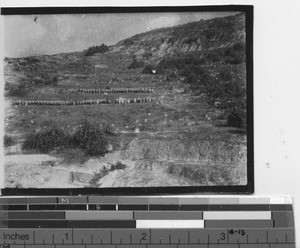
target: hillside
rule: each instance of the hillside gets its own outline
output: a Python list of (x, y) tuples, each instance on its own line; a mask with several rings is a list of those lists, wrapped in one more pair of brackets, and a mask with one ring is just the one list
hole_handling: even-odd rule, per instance
[(163, 28), (150, 31), (151, 32), (142, 33), (121, 41), (112, 48), (116, 50), (121, 50), (134, 53), (135, 54), (145, 54), (150, 53), (154, 56), (161, 57), (168, 55), (173, 55), (177, 53), (198, 52), (202, 52), (219, 48), (229, 47), (236, 43), (245, 43), (245, 18), (244, 14), (239, 14), (234, 16), (230, 16), (223, 18), (218, 18), (207, 20), (203, 20), (169, 28)]
[(246, 102), (245, 19), (243, 14), (190, 23), (184, 25), (154, 30), (125, 39), (113, 46), (107, 47), (103, 44), (80, 52), (64, 54), (35, 56), (24, 58), (5, 58), (5, 159), (6, 187), (124, 187), (210, 185), (244, 185), (247, 181), (246, 175), (247, 171)]

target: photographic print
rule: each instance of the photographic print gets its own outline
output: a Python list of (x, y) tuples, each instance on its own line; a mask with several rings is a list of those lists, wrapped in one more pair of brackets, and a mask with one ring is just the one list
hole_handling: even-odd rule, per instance
[(2, 10), (4, 32), (4, 49), (2, 58), (4, 66), (4, 149), (5, 189), (98, 189), (142, 190), (149, 188), (154, 190), (176, 188), (180, 191), (240, 191), (253, 191), (252, 114), (252, 6), (197, 7), (180, 8), (117, 8), (108, 10), (104, 8), (78, 8), (74, 11), (43, 9), (23, 10), (6, 8)]

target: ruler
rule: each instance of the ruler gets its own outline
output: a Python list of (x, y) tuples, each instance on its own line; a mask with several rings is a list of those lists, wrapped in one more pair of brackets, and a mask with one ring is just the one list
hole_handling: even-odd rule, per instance
[(292, 198), (288, 197), (271, 198), (265, 197), (148, 197), (132, 197), (82, 196), (60, 197), (0, 197), (0, 248), (31, 248), (35, 247), (48, 248), (72, 247), (85, 248), (164, 248), (262, 248), (295, 248), (295, 231)]

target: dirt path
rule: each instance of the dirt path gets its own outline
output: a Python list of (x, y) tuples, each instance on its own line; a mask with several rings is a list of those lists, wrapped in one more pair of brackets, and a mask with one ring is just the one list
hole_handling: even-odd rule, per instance
[(5, 158), (5, 186), (16, 188), (20, 187), (25, 188), (67, 188), (91, 186), (89, 182), (93, 177), (95, 172), (99, 171), (104, 166), (108, 166), (117, 162), (118, 161), (126, 165), (125, 170), (117, 170), (111, 171), (104, 177), (99, 180), (97, 184), (100, 188), (109, 187), (145, 187), (168, 186), (184, 186), (188, 183), (167, 173), (162, 169), (142, 169), (136, 167), (136, 161), (128, 159), (120, 159), (118, 152), (115, 154), (111, 154), (107, 157), (103, 158), (94, 158), (87, 161), (86, 163), (79, 167), (75, 165), (67, 165), (63, 163), (63, 160), (55, 157), (44, 154), (27, 154), (7, 155)]
[(13, 119), (18, 113), (14, 106), (13, 108), (12, 102), (11, 100), (5, 97), (4, 98), (4, 111), (5, 121), (4, 119), (5, 127), (5, 134), (10, 135), (8, 136), (15, 137), (16, 141), (17, 140), (21, 137), (22, 137), (22, 133), (17, 130), (13, 128), (12, 128), (11, 124), (15, 121)]
[[(5, 175), (6, 187), (38, 188), (57, 187), (70, 187), (75, 185), (69, 184), (69, 173), (65, 171), (61, 170), (53, 170), (49, 163), (51, 162), (55, 163), (58, 161), (57, 158), (48, 155), (42, 154), (28, 155), (9, 155), (5, 157)], [(50, 162), (45, 164), (45, 161)]]
[(133, 160), (130, 164), (126, 163), (128, 167), (124, 170), (118, 170), (111, 172), (100, 180), (98, 183), (100, 188), (105, 187), (148, 187), (179, 186), (183, 186), (188, 184), (182, 180), (176, 178), (171, 175), (167, 174), (164, 170), (160, 170), (156, 169), (155, 170), (139, 169), (135, 168), (135, 163)]
[[(4, 100), (4, 110), (5, 120), (8, 120), (9, 118), (14, 116), (16, 111), (15, 110), (12, 106), (12, 101), (5, 97)], [(7, 123), (7, 121), (4, 122)]]

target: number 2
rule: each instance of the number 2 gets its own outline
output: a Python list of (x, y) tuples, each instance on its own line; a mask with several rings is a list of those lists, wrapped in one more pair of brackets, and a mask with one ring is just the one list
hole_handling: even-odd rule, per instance
[(142, 233), (142, 237), (141, 240), (146, 240), (147, 233), (146, 235), (146, 233)]

